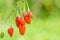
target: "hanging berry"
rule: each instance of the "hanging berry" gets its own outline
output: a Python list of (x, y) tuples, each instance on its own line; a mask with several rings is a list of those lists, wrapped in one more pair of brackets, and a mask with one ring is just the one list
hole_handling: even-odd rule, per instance
[(16, 20), (16, 26), (19, 27), (20, 23), (19, 17), (17, 16), (15, 20)]
[(21, 35), (24, 35), (26, 30), (25, 25), (21, 24), (19, 26), (19, 31)]
[(20, 24), (21, 24), (25, 25), (25, 21), (23, 17), (22, 19), (20, 16)]
[(32, 18), (33, 17), (32, 12), (28, 10), (28, 14), (29, 18)]
[(30, 19), (28, 15), (26, 15), (25, 14), (24, 19), (27, 24), (30, 24), (31, 23)]
[(11, 27), (9, 28), (8, 29), (8, 33), (11, 38), (13, 35), (13, 33), (14, 31), (12, 27)]

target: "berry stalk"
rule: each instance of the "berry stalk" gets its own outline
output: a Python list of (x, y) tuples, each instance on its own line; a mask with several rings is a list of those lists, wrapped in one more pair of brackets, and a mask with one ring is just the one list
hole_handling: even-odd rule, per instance
[(25, 1), (20, 1), (18, 4), (7, 16), (0, 24), (1, 27), (8, 19), (13, 13), (14, 12), (19, 8), (21, 3)]

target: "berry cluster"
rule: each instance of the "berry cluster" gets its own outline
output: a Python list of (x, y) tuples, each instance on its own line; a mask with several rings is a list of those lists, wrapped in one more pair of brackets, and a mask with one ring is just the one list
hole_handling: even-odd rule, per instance
[(29, 11), (29, 9), (27, 14), (23, 13), (22, 12), (22, 17), (18, 17), (17, 15), (16, 20), (16, 25), (19, 29), (20, 34), (23, 35), (24, 35), (24, 34), (26, 30), (25, 25), (26, 23), (29, 24), (31, 23), (30, 19), (33, 17), (31, 11)]
[[(21, 13), (22, 15), (19, 14), (20, 16), (16, 16), (15, 23), (17, 27), (19, 29), (19, 32), (21, 35), (24, 35), (26, 30), (26, 24), (30, 24), (31, 23), (31, 18), (33, 18), (32, 12), (30, 10), (26, 1), (24, 2), (24, 1), (20, 1), (20, 3), (15, 7), (15, 9), (12, 10), (12, 12), (1, 22), (0, 26), (2, 26), (7, 20), (11, 16), (12, 13), (15, 12), (16, 10), (19, 9), (19, 7), (21, 7), (21, 5), (20, 4), (22, 4), (23, 5), (23, 4), (26, 4), (28, 8), (27, 9), (29, 10), (26, 12), (25, 8), (24, 7), (26, 6), (24, 5), (24, 7), (23, 7), (23, 11)], [(13, 36), (14, 30), (12, 26), (7, 29), (8, 33), (11, 38)], [(0, 36), (2, 38), (4, 37), (4, 32), (2, 32), (0, 33)], [(26, 3), (25, 2), (26, 2)]]

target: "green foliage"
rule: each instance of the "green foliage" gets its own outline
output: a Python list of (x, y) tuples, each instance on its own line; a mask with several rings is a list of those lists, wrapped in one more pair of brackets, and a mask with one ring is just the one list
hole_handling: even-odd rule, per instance
[[(26, 25), (27, 27), (26, 27), (26, 32), (24, 36), (22, 36), (19, 34), (19, 31), (17, 29), (16, 25), (15, 25), (15, 17), (16, 17), (16, 12), (14, 14), (11, 15), (11, 17), (8, 19), (8, 21), (2, 26), (3, 30), (0, 30), (0, 31), (4, 31), (4, 34), (0, 35), (1, 38), (0, 38), (0, 40), (60, 40), (60, 0), (54, 0), (54, 5), (53, 4), (52, 0), (42, 0), (40, 1), (40, 0), (27, 0), (27, 2), (28, 2), (29, 6), (34, 16), (33, 16), (33, 19), (32, 19), (33, 21), (32, 20), (30, 25)], [(8, 8), (6, 3), (6, 0), (0, 0), (0, 22), (5, 19), (4, 19), (11, 11), (13, 9), (13, 6)], [(7, 33), (7, 29), (9, 25), (12, 25), (14, 29), (15, 32), (14, 32), (13, 37), (11, 37), (8, 35), (8, 33)], [(19, 2), (20, 0), (16, 0), (14, 1), (14, 7), (16, 7), (18, 1)], [(21, 6), (21, 7), (23, 7)], [(1, 27), (0, 28), (1, 29)], [(55, 5), (55, 6), (54, 6)], [(27, 7), (26, 7), (27, 8)], [(27, 10), (27, 9), (26, 9)], [(45, 20), (46, 19), (46, 20)], [(4, 36), (4, 37), (3, 37)], [(2, 39), (1, 39), (2, 38)]]
[(2, 11), (6, 9), (7, 5), (6, 6), (6, 1), (4, 0), (5, 1), (1, 0), (0, 1), (0, 11)]

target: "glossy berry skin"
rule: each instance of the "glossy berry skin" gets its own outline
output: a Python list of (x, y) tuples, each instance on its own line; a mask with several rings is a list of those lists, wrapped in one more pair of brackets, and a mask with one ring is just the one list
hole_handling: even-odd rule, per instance
[(28, 14), (29, 18), (33, 18), (32, 12), (30, 11), (28, 11)]
[(21, 35), (24, 35), (25, 33), (25, 29), (26, 31), (25, 25), (20, 24), (19, 27), (19, 31)]
[(25, 25), (25, 21), (24, 18), (20, 18), (19, 20), (21, 25), (22, 24)]
[(11, 38), (13, 35), (13, 31), (14, 31), (12, 27), (11, 27), (9, 28), (8, 29), (8, 33), (10, 36)]
[(16, 17), (15, 22), (16, 20), (16, 26), (19, 27), (20, 23), (19, 17)]
[(28, 15), (26, 15), (25, 14), (24, 19), (27, 24), (30, 24), (30, 22), (31, 24), (30, 19)]

